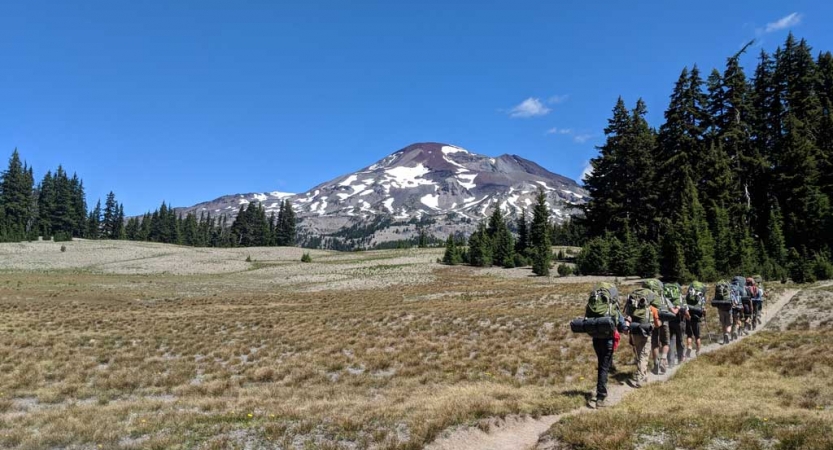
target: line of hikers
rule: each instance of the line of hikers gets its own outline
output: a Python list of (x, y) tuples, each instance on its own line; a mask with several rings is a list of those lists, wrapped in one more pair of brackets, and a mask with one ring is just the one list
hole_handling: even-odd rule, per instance
[[(690, 283), (685, 294), (678, 283), (663, 283), (656, 279), (646, 279), (627, 296), (624, 307), (620, 307), (618, 288), (613, 283), (598, 283), (591, 292), (586, 305), (584, 317), (573, 320), (570, 325), (573, 332), (589, 334), (593, 339), (593, 345), (598, 361), (596, 392), (587, 405), (592, 408), (605, 406), (608, 374), (617, 371), (612, 360), (623, 333), (627, 335), (635, 354), (636, 373), (628, 382), (633, 388), (640, 388), (647, 379), (649, 360), (653, 358), (653, 374), (665, 374), (669, 368), (682, 363), (693, 355), (698, 357), (702, 346), (701, 325), (706, 325), (708, 286), (698, 281)], [(761, 322), (764, 300), (764, 292), (760, 276), (746, 278), (740, 277), (716, 283), (710, 306), (717, 308), (723, 337), (720, 343), (725, 344), (755, 329)]]

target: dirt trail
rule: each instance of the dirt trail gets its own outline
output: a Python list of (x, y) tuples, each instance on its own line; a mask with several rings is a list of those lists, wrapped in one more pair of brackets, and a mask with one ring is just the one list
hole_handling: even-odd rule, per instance
[[(591, 413), (594, 411), (583, 407), (557, 415), (543, 416), (538, 419), (528, 418), (512, 417), (496, 422), (489, 433), (474, 427), (457, 428), (426, 446), (426, 450), (529, 450), (535, 448), (541, 434), (562, 418), (579, 414)], [(786, 305), (787, 305), (800, 290), (786, 290), (775, 302), (768, 305), (760, 326), (752, 334), (764, 329), (768, 322)], [(626, 385), (610, 383), (607, 401), (609, 405), (619, 404), (628, 392), (635, 390)], [(648, 374), (648, 383), (666, 381), (676, 373), (680, 366), (675, 366), (662, 375)], [(712, 352), (724, 346), (717, 343), (710, 343), (701, 348), (701, 354)], [(723, 336), (718, 335), (712, 330), (716, 340)]]

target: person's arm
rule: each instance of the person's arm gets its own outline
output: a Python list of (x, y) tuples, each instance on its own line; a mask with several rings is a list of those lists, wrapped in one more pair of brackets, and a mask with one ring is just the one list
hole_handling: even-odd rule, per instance
[(619, 331), (622, 333), (628, 332), (627, 331), (629, 325), (626, 321), (621, 312), (617, 312), (618, 319), (618, 323), (617, 323)]
[(658, 310), (655, 306), (650, 306), (651, 315), (652, 315), (654, 322), (654, 326), (658, 328), (659, 327), (661, 326), (661, 322), (659, 317)]

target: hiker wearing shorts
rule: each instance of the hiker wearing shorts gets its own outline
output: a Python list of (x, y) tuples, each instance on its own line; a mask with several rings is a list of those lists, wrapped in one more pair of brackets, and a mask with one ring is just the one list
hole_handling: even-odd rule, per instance
[(685, 312), (687, 319), (685, 322), (686, 344), (685, 358), (691, 358), (692, 343), (696, 344), (695, 357), (698, 356), (701, 348), (701, 323), (706, 320), (705, 296), (707, 289), (705, 285), (696, 281), (689, 285), (685, 301)]
[(663, 350), (663, 358), (668, 360), (668, 367), (672, 367), (677, 364), (681, 364), (685, 360), (684, 349), (684, 332), (687, 319), (687, 309), (683, 307), (682, 291), (679, 285), (675, 283), (665, 285), (666, 300), (670, 303), (671, 311), (675, 313), (675, 317), (667, 322), (669, 330), (669, 341), (674, 344), (675, 355), (672, 359), (669, 348), (665, 347)]
[(635, 350), (637, 370), (629, 383), (635, 388), (640, 388), (647, 381), (648, 361), (650, 354), (649, 340), (651, 336), (653, 328), (661, 325), (657, 309), (652, 304), (656, 296), (650, 289), (639, 288), (630, 294), (625, 307), (625, 322), (629, 329), (630, 341)]

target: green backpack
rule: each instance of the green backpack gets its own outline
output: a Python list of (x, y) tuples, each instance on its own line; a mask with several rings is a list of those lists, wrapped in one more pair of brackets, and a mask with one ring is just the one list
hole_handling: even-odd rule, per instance
[(640, 288), (629, 294), (626, 307), (626, 314), (631, 316), (633, 322), (638, 323), (651, 323), (650, 310), (650, 305), (656, 301), (656, 295), (652, 290), (645, 288)]
[(669, 301), (675, 306), (681, 306), (682, 289), (680, 285), (676, 283), (666, 283), (663, 287), (663, 293), (665, 298)]
[(614, 311), (618, 311), (618, 290), (614, 284), (605, 282), (601, 282), (596, 285), (589, 295), (585, 311), (585, 317), (589, 318), (593, 318), (609, 316), (614, 316)]
[(651, 290), (658, 296), (663, 296), (663, 283), (657, 279), (647, 279), (642, 282), (642, 288)]
[(699, 281), (693, 281), (689, 286), (685, 300), (687, 305), (696, 307), (701, 305), (701, 297), (704, 302), (707, 294), (707, 286)]

